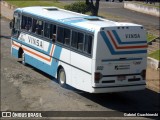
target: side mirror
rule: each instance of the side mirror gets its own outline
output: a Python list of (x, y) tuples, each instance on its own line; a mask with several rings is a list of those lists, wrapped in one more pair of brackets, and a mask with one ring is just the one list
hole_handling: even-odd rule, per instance
[(9, 24), (9, 28), (12, 29), (14, 28), (13, 21), (13, 19)]

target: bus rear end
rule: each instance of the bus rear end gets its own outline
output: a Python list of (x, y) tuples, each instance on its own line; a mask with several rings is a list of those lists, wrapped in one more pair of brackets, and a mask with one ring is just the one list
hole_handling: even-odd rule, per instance
[(93, 90), (94, 93), (113, 92), (132, 91), (145, 89), (145, 84), (147, 53), (147, 48), (146, 33), (142, 26), (133, 24), (127, 24), (125, 25), (116, 27), (108, 28), (103, 28), (98, 32), (97, 39), (97, 45), (95, 58), (94, 71), (95, 71), (93, 77), (94, 80), (92, 84)]

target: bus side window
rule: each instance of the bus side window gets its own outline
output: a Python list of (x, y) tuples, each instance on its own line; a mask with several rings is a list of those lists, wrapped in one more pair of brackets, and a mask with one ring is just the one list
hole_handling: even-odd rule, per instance
[(64, 28), (64, 44), (69, 45), (70, 45), (70, 33), (71, 33), (70, 29), (68, 29)]
[(31, 30), (32, 24), (32, 18), (24, 16), (22, 16), (22, 20), (21, 29), (24, 29), (28, 31)]
[(31, 31), (32, 25), (32, 18), (28, 17), (26, 28), (26, 30)]
[(73, 31), (72, 34), (72, 39), (71, 46), (81, 51), (83, 50), (83, 43), (84, 37), (83, 33)]
[(74, 31), (72, 31), (72, 37), (71, 46), (75, 48), (77, 48), (78, 37), (78, 33)]
[(85, 35), (85, 41), (84, 48), (84, 52), (89, 53), (87, 54), (91, 54), (92, 46), (92, 36), (88, 35)]
[(26, 16), (22, 16), (22, 20), (21, 29), (25, 29), (27, 22), (27, 17)]
[(43, 21), (40, 21), (39, 19), (37, 27), (35, 28), (38, 29), (38, 35), (43, 35)]
[(46, 23), (44, 25), (44, 36), (48, 38), (50, 37), (50, 24)]
[(34, 33), (36, 32), (36, 28), (37, 20), (35, 19), (33, 19), (32, 30), (33, 34)]
[(64, 28), (60, 27), (58, 27), (57, 36), (57, 41), (61, 43), (65, 42), (64, 41)]
[(82, 50), (81, 51), (83, 50), (83, 46), (84, 34), (82, 33), (78, 33), (78, 50)]
[(43, 21), (38, 20), (37, 19), (35, 24), (34, 22), (36, 21), (33, 21), (34, 29), (35, 33), (39, 35), (43, 35)]
[(51, 24), (50, 27), (50, 38), (54, 43), (56, 39), (56, 25)]

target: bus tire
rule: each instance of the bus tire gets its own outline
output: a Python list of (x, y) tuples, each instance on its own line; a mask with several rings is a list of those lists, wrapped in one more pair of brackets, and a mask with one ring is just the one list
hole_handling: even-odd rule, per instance
[(65, 72), (63, 68), (60, 68), (58, 72), (58, 81), (61, 87), (65, 87), (66, 85), (66, 76)]
[(23, 51), (22, 56), (22, 64), (25, 65), (26, 65), (25, 58), (25, 53)]

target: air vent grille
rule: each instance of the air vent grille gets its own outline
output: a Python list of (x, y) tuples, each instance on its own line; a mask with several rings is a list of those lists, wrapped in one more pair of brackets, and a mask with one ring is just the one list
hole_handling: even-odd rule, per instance
[(59, 9), (55, 8), (44, 8), (45, 10), (52, 11), (57, 11)]
[(83, 18), (90, 21), (104, 21), (98, 18)]

